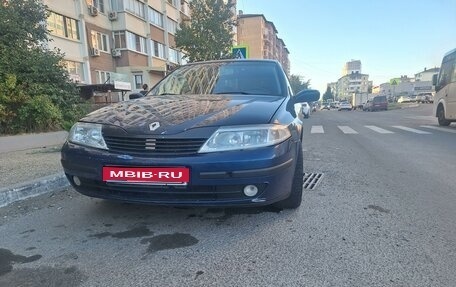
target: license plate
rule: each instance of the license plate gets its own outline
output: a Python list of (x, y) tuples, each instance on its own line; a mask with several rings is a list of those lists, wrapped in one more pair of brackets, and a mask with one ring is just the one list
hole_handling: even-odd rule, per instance
[(117, 167), (105, 166), (103, 169), (103, 181), (108, 182), (138, 183), (157, 184), (186, 184), (189, 182), (190, 174), (189, 169), (185, 167)]

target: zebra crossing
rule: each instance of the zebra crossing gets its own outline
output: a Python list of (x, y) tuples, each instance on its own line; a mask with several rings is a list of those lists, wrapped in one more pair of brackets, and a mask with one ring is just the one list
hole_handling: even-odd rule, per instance
[[(435, 131), (451, 133), (456, 133), (456, 129), (450, 127), (448, 128), (440, 127), (436, 126), (422, 125), (418, 128), (414, 128), (403, 126), (397, 125), (386, 127), (380, 127), (372, 125), (365, 125), (355, 129), (349, 126), (343, 125), (337, 125), (338, 130), (339, 130), (344, 134), (351, 135), (355, 135), (365, 131), (372, 131), (381, 134), (395, 134), (401, 132), (406, 132), (416, 134), (425, 135), (429, 135), (433, 133), (429, 130)], [(324, 134), (326, 133), (324, 125), (312, 125), (310, 131), (311, 134)]]

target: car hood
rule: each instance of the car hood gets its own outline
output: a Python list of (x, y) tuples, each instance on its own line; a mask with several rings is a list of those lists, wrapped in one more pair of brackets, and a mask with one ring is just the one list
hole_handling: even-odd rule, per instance
[(192, 128), (214, 126), (242, 125), (251, 124), (256, 125), (269, 123), (279, 107), (286, 98), (277, 96), (226, 95), (168, 95), (164, 96), (148, 96), (140, 99), (127, 101), (104, 107), (89, 114), (79, 121), (119, 126), (131, 134), (175, 134)]

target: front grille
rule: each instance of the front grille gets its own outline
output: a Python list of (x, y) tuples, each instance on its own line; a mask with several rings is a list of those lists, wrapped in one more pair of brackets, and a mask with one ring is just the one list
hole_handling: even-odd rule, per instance
[(125, 153), (147, 154), (154, 155), (166, 155), (170, 154), (175, 155), (187, 155), (196, 154), (207, 139), (173, 139), (151, 138), (140, 138), (124, 137), (104, 136), (105, 141), (110, 151)]

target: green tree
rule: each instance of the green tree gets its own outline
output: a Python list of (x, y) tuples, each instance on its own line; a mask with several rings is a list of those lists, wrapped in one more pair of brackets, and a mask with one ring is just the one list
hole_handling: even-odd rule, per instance
[(328, 86), (325, 93), (323, 95), (323, 101), (333, 100), (334, 98), (334, 96), (332, 92), (331, 93), (331, 88)]
[[(70, 82), (68, 73), (63, 64), (63, 54), (56, 50), (50, 50), (46, 48), (49, 32), (46, 27), (46, 21), (47, 17), (46, 6), (39, 1), (31, 0), (9, 0), (0, 4), (0, 120), (0, 133), (14, 133), (30, 131), (41, 131), (50, 130), (67, 126), (87, 111), (86, 106), (82, 104), (75, 85)], [(52, 114), (43, 113), (47, 109), (52, 109)], [(38, 120), (41, 116), (49, 121)], [(31, 123), (36, 119), (38, 124)], [(35, 101), (34, 97), (41, 97)]]
[(221, 59), (231, 57), (231, 49), (233, 41), (234, 29), (236, 23), (233, 12), (234, 3), (230, 0), (226, 5), (223, 0), (193, 0), (189, 3), (191, 12), (191, 21), (185, 21), (181, 23), (175, 35), (176, 47), (184, 51), (189, 62)]
[(289, 79), (290, 83), (291, 86), (294, 93), (298, 93), (299, 92), (306, 89), (309, 89), (310, 85), (310, 80), (305, 81), (301, 80), (301, 76), (292, 74)]

